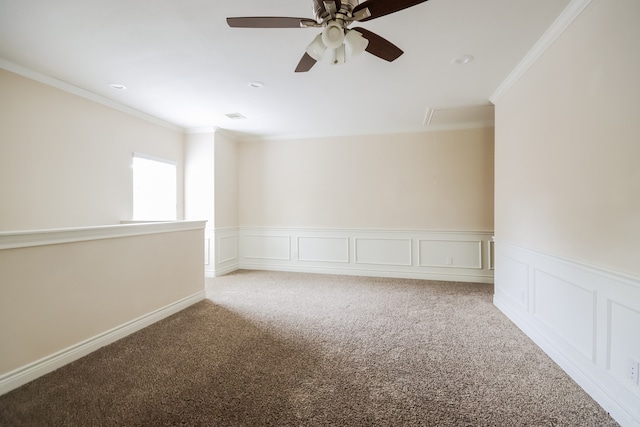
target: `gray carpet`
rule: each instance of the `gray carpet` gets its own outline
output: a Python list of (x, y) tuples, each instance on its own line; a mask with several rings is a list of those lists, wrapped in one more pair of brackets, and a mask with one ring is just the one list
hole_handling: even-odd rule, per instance
[(0, 424), (5, 425), (102, 425), (315, 426), (616, 426), (613, 420), (514, 325), (492, 305), (492, 285), (286, 273), (241, 271), (207, 281), (207, 300), (0, 397)]

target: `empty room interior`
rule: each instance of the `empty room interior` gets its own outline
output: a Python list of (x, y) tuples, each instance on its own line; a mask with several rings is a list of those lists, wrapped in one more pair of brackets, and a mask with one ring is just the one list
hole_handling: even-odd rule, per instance
[[(144, 355), (156, 326), (184, 328), (179, 337), (208, 335), (205, 353), (217, 346), (239, 364), (214, 379), (195, 379), (198, 368), (207, 377), (206, 357), (159, 372), (192, 376), (180, 390), (208, 396), (199, 407), (190, 396), (172, 410), (118, 401), (124, 418), (107, 410), (95, 423), (153, 425), (516, 425), (528, 419), (532, 425), (600, 425), (581, 406), (561, 408), (535, 419), (509, 412), (518, 400), (548, 402), (559, 389), (526, 360), (538, 360), (594, 404), (593, 416), (610, 417), (611, 425), (640, 426), (640, 24), (640, 3), (636, 0), (485, 0), (211, 1), (0, 0), (0, 425), (33, 425), (60, 381), (82, 382), (66, 372), (93, 372), (88, 363), (100, 358), (118, 366), (125, 354)], [(445, 332), (458, 323), (456, 356), (469, 367), (511, 351), (510, 367), (473, 373), (474, 384), (440, 391), (430, 380), (458, 370), (430, 351), (429, 327)], [(508, 369), (523, 372), (513, 401), (485, 398), (483, 393), (506, 379)], [(92, 421), (68, 408), (50, 424)], [(149, 380), (146, 403), (182, 394), (157, 391)], [(126, 380), (109, 386), (125, 397)], [(215, 414), (200, 407), (226, 401)], [(115, 357), (106, 352), (124, 343), (129, 346)], [(406, 322), (391, 333), (384, 321)], [(478, 345), (464, 340), (478, 328)], [(435, 327), (426, 315), (448, 322)], [(283, 392), (255, 391), (257, 384)], [(268, 340), (267, 355), (255, 350)], [(517, 345), (500, 330), (515, 334)]]

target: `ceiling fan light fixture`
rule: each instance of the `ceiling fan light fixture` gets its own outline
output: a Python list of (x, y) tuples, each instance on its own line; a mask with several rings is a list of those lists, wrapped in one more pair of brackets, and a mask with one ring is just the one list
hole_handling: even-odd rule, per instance
[(362, 0), (312, 0), (315, 19), (295, 17), (270, 16), (228, 17), (226, 22), (230, 27), (249, 28), (295, 28), (324, 27), (322, 33), (307, 46), (306, 50), (295, 69), (296, 73), (309, 71), (324, 55), (327, 49), (331, 49), (333, 63), (337, 64), (345, 62), (365, 51), (385, 61), (392, 62), (399, 58), (404, 52), (391, 42), (369, 30), (360, 27), (354, 28), (359, 34), (355, 32), (346, 39), (350, 32), (348, 28), (354, 21), (363, 22), (379, 18), (423, 3), (428, 0)]
[(345, 36), (343, 27), (337, 22), (333, 21), (328, 24), (325, 30), (322, 34), (322, 41), (327, 48), (338, 49), (344, 42)]
[(338, 47), (339, 48), (333, 50), (333, 57), (332, 64), (337, 65), (344, 64), (346, 61), (346, 51), (345, 46), (343, 43), (342, 45)]
[(347, 51), (350, 58), (356, 57), (363, 53), (366, 49), (369, 43), (369, 40), (362, 36), (362, 34), (355, 30), (349, 30), (345, 37), (345, 44), (347, 48)]
[(306, 50), (307, 54), (317, 61), (321, 60), (327, 48), (323, 42), (322, 33), (317, 35), (311, 43), (307, 46)]

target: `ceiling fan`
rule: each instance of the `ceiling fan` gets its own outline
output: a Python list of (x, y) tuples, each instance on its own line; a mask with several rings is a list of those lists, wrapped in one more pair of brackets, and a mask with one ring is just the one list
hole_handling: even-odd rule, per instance
[(315, 19), (290, 17), (227, 17), (227, 22), (230, 27), (251, 28), (309, 28), (324, 27), (323, 31), (307, 46), (306, 51), (297, 66), (294, 72), (307, 72), (314, 66), (316, 62), (322, 59), (326, 51), (330, 50), (333, 64), (341, 64), (365, 51), (387, 61), (392, 62), (402, 55), (403, 51), (392, 43), (380, 36), (370, 31), (360, 27), (348, 28), (353, 22), (363, 22), (374, 19), (423, 3), (428, 0), (365, 0), (362, 4), (357, 0), (313, 0)]

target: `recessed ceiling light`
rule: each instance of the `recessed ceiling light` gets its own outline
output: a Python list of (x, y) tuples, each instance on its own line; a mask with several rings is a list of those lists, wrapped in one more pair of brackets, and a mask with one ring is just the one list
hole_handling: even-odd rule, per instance
[(117, 90), (126, 90), (126, 86), (122, 84), (118, 83), (110, 83), (109, 86), (114, 89)]
[(454, 59), (453, 62), (457, 64), (466, 64), (471, 62), (472, 60), (473, 62), (474, 57), (470, 55), (464, 55)]
[(239, 120), (246, 119), (246, 117), (239, 113), (228, 113), (230, 114), (225, 114), (226, 117), (233, 120)]
[(250, 87), (253, 88), (262, 88), (264, 85), (264, 83), (259, 81), (251, 81), (249, 84)]

